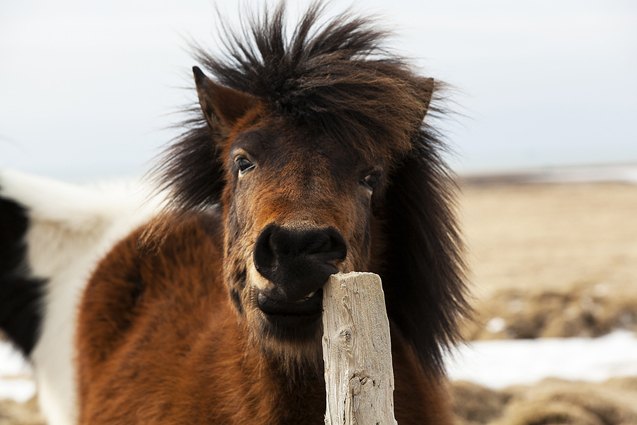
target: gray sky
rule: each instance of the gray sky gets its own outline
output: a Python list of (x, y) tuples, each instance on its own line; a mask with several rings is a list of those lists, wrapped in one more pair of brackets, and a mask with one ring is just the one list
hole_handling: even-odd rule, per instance
[[(442, 125), (456, 154), (449, 161), (460, 172), (587, 163), (637, 162), (637, 2), (626, 0), (538, 0), (525, 2), (505, 0), (331, 1), (330, 13), (337, 14), (352, 3), (355, 11), (380, 14), (385, 25), (398, 33), (391, 45), (409, 57), (428, 75), (454, 85), (452, 108), (459, 114)], [(194, 93), (178, 88), (190, 86), (190, 67), (195, 64), (186, 49), (189, 36), (215, 50), (213, 33), (217, 24), (211, 0), (155, 0), (92, 2), (81, 0), (3, 0), (0, 6), (0, 167), (9, 167), (67, 179), (86, 180), (103, 177), (139, 175), (151, 165), (153, 157), (177, 131), (166, 128), (178, 120), (173, 111), (194, 99)], [(239, 7), (236, 1), (217, 1), (224, 15), (237, 20)], [(290, 9), (295, 14), (307, 1), (296, 1)], [(262, 2), (246, 1), (251, 6)]]

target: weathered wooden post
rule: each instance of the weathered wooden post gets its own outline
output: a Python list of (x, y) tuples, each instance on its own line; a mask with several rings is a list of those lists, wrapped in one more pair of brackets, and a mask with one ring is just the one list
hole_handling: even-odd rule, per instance
[(324, 328), (323, 345), (327, 402), (325, 425), (395, 425), (393, 397), (394, 383), (392, 364), (389, 326), (380, 276), (370, 273), (349, 273), (333, 275), (324, 289), (323, 304), (323, 324)]

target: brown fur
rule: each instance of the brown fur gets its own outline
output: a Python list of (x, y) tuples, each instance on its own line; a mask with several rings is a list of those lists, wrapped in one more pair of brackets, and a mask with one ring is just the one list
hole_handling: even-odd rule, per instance
[[(222, 242), (216, 230), (220, 224), (218, 215), (201, 214), (176, 223), (157, 253), (140, 252), (138, 245), (140, 230), (117, 245), (98, 267), (85, 293), (80, 313), (79, 360), (81, 424), (256, 424), (322, 424), (325, 407), (324, 382), (320, 370), (304, 375), (303, 380), (293, 381), (257, 347), (248, 343), (247, 330), (237, 319), (219, 272)], [(396, 416), (400, 424), (450, 424), (445, 385), (425, 378), (416, 357), (394, 330), (392, 338), (396, 386)]]
[[(453, 212), (453, 186), (439, 152), (442, 146), (434, 129), (422, 122), (440, 85), (415, 74), (403, 59), (390, 55), (381, 46), (384, 36), (366, 19), (344, 16), (319, 26), (321, 7), (318, 3), (309, 9), (290, 38), (286, 37), (283, 6), (251, 23), (241, 36), (228, 32), (226, 61), (199, 52), (199, 60), (218, 81), (211, 80), (198, 67), (193, 68), (199, 101), (197, 117), (186, 122), (186, 133), (173, 144), (159, 169), (163, 188), (169, 191), (172, 202), (164, 214), (114, 249), (99, 267), (86, 290), (80, 312), (78, 339), (83, 423), (322, 423), (324, 396), (322, 372), (320, 306), (306, 301), (319, 299), (322, 285), (334, 271), (373, 271), (381, 275), (391, 324), (396, 378), (396, 414), (401, 424), (450, 424), (441, 354), (457, 337), (457, 317), (466, 313), (460, 239)], [(302, 304), (320, 307), (308, 316), (267, 311), (262, 302), (264, 296), (288, 306)], [(156, 251), (138, 251), (138, 241), (149, 229), (162, 240)], [(274, 261), (274, 239), (269, 239), (272, 229), (280, 231), (282, 255)]]

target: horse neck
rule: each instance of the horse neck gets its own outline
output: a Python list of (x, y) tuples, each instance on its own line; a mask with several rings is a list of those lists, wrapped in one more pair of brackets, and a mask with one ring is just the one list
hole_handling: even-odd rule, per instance
[(280, 407), (279, 420), (281, 424), (318, 423), (322, 423), (322, 419), (325, 413), (325, 384), (322, 370), (314, 367), (300, 368), (292, 373), (275, 360), (266, 360), (272, 381), (276, 386), (279, 400), (278, 405)]
[(201, 353), (212, 353), (213, 358), (205, 354), (197, 360), (199, 370), (205, 369), (204, 362), (210, 367), (208, 375), (197, 377), (199, 388), (190, 388), (184, 392), (189, 394), (210, 391), (210, 383), (221, 383), (216, 388), (213, 396), (214, 402), (235, 419), (240, 418), (237, 423), (270, 424), (281, 425), (307, 423), (322, 423), (325, 410), (325, 393), (322, 368), (312, 367), (299, 367), (292, 369), (281, 359), (266, 353), (261, 346), (250, 339), (248, 329), (229, 312), (230, 300), (217, 317), (221, 320), (213, 320), (211, 334), (205, 337), (206, 345), (215, 349), (202, 348)]

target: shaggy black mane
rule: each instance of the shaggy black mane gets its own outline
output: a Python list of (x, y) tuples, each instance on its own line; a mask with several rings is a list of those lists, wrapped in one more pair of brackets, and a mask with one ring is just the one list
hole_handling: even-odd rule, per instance
[(325, 130), (335, 127), (334, 135), (352, 140), (351, 136), (370, 135), (400, 142), (420, 124), (422, 105), (417, 76), (413, 75), (406, 63), (400, 58), (388, 53), (382, 46), (388, 34), (378, 28), (377, 23), (371, 19), (352, 16), (345, 14), (336, 19), (321, 23), (324, 5), (317, 1), (307, 11), (289, 37), (286, 33), (285, 11), (283, 3), (270, 14), (266, 11), (261, 17), (253, 17), (248, 26), (238, 33), (225, 28), (223, 42), (227, 53), (220, 59), (197, 47), (196, 58), (220, 83), (252, 95), (264, 101), (272, 111)]
[[(390, 319), (413, 348), (427, 372), (442, 372), (442, 352), (458, 338), (458, 318), (468, 313), (463, 282), (462, 244), (454, 214), (454, 186), (439, 152), (444, 148), (435, 130), (422, 121), (426, 110), (437, 112), (439, 107), (430, 104), (431, 85), (424, 84), (427, 80), (415, 74), (405, 60), (390, 54), (382, 47), (388, 33), (377, 29), (373, 20), (345, 15), (322, 23), (323, 6), (318, 1), (310, 7), (289, 36), (286, 31), (283, 5), (252, 20), (238, 33), (222, 27), (225, 56), (214, 57), (200, 48), (196, 48), (196, 59), (219, 83), (258, 98), (265, 106), (268, 113), (282, 117), (291, 123), (326, 134), (367, 154), (391, 158), (394, 164), (383, 199), (374, 199), (375, 215), (383, 224), (384, 230), (383, 264), (373, 266), (383, 279)], [(163, 188), (171, 191), (174, 206), (183, 210), (203, 208), (218, 202), (225, 183), (216, 144), (212, 141), (222, 136), (211, 132), (198, 108), (193, 108), (193, 117), (184, 123), (185, 133), (170, 147), (158, 169)]]

